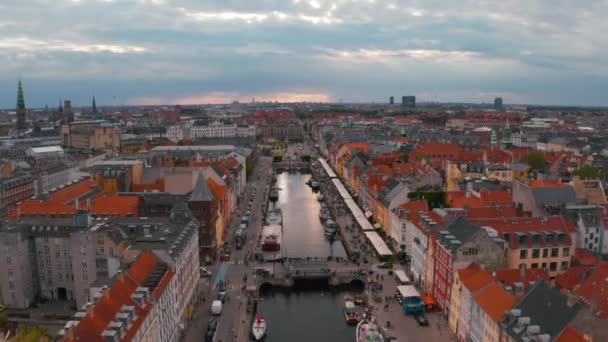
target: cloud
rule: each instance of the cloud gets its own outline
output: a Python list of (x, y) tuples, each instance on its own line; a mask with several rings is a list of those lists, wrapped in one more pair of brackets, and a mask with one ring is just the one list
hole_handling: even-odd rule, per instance
[(154, 105), (173, 104), (188, 105), (211, 104), (228, 104), (237, 101), (246, 103), (254, 100), (260, 102), (285, 102), (289, 103), (300, 102), (328, 102), (333, 98), (328, 94), (317, 92), (281, 92), (261, 94), (243, 94), (236, 92), (209, 92), (209, 93), (177, 98), (149, 97), (138, 97), (127, 100), (127, 103), (133, 105)]
[(328, 100), (380, 101), (392, 94), (436, 94), (432, 99), (440, 100), (480, 101), (481, 97), (504, 93), (505, 100), (563, 104), (580, 103), (608, 105), (604, 92), (608, 84), (608, 66), (605, 62), (608, 44), (602, 32), (608, 31), (608, 2), (588, 0), (520, 0), (496, 1), (390, 0), (113, 0), (1, 0), (0, 5), (0, 30), (0, 107), (14, 107), (15, 81), (21, 72), (26, 84), (28, 103), (33, 106), (55, 103), (58, 96), (89, 104), (91, 92), (95, 92), (101, 104), (112, 103), (116, 93), (126, 101), (174, 101), (191, 98), (209, 101), (258, 98), (279, 94), (288, 99), (291, 93), (326, 95)]

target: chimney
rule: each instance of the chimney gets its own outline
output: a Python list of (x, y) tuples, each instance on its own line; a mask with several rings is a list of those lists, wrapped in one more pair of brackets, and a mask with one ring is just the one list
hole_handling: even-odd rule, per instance
[(108, 298), (109, 298), (110, 294), (110, 290), (107, 285), (103, 285), (101, 290), (103, 297)]
[(91, 302), (87, 302), (84, 306), (85, 310), (87, 314), (87, 315), (92, 316), (94, 315), (94, 311), (93, 310), (94, 306)]
[(75, 206), (76, 210), (79, 210), (79, 197), (76, 197), (75, 202)]
[(520, 267), (520, 276), (523, 281), (525, 278), (526, 268), (525, 264), (521, 266)]
[(91, 204), (91, 200), (92, 199), (88, 198), (86, 200), (86, 209), (89, 210), (90, 210)]

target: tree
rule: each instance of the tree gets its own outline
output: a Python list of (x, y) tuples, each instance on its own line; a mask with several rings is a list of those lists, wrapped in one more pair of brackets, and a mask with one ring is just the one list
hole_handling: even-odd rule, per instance
[(16, 342), (39, 342), (40, 338), (48, 335), (48, 330), (43, 328), (37, 327), (19, 327), (16, 338)]
[(583, 179), (593, 179), (608, 180), (608, 172), (607, 172), (601, 168), (588, 165), (585, 165), (573, 171), (571, 175), (577, 176)]
[(408, 163), (409, 161), (409, 157), (408, 153), (404, 152), (403, 152), (400, 157), (400, 160), (405, 163)]
[(529, 165), (530, 169), (534, 171), (541, 171), (545, 169), (546, 167), (546, 163), (544, 155), (544, 153), (540, 151), (532, 151), (526, 155), (522, 158), (522, 162), (523, 162)]

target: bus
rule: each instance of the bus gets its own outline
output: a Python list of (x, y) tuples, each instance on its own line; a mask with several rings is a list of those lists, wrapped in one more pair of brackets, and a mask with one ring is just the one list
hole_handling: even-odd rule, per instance
[(397, 287), (397, 296), (401, 298), (402, 302), (401, 302), (403, 309), (403, 314), (420, 314), (424, 312), (425, 304), (420, 295), (414, 286), (410, 285), (401, 285)]

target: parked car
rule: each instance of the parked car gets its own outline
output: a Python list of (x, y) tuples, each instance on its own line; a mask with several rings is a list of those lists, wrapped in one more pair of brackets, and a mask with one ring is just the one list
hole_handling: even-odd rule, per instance
[(221, 315), (223, 305), (221, 301), (220, 300), (216, 300), (212, 302), (211, 310), (211, 314), (215, 316), (217, 316)]
[(424, 315), (420, 314), (414, 316), (415, 319), (420, 326), (428, 326), (428, 321)]
[(201, 278), (202, 277), (211, 277), (212, 274), (213, 273), (204, 267), (200, 267)]
[(219, 324), (217, 320), (216, 319), (212, 319), (208, 322), (207, 329), (205, 336), (205, 342), (212, 342), (214, 341), (217, 330)]
[(378, 268), (383, 269), (391, 269), (393, 267), (392, 263), (388, 262), (383, 262), (379, 264), (378, 263)]

